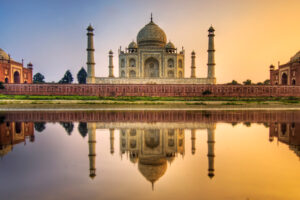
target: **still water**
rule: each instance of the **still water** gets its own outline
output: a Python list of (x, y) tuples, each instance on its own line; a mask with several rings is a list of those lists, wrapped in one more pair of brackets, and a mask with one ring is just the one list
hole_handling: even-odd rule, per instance
[(300, 199), (300, 111), (101, 111), (89, 112), (71, 111), (49, 112), (28, 111), (24, 112), (0, 112), (0, 199), (128, 199), (261, 199)]

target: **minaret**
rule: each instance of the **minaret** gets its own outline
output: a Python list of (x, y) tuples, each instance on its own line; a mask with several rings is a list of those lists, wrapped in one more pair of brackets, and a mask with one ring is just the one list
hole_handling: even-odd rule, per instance
[(93, 32), (94, 30), (92, 26), (90, 24), (87, 29), (87, 63), (87, 82), (90, 83), (95, 83), (95, 69), (94, 54), (95, 48), (94, 50), (94, 45), (93, 36), (94, 36)]
[(112, 77), (110, 78), (114, 77), (113, 68), (114, 68), (113, 63), (113, 53), (111, 49), (109, 52), (109, 77)]
[(208, 69), (208, 73), (207, 78), (215, 78), (215, 55), (214, 42), (214, 38), (215, 34), (214, 33), (215, 31), (213, 27), (211, 26), (208, 31), (209, 32), (208, 37), (209, 37), (208, 50), (208, 64), (207, 62)]
[(214, 137), (214, 128), (208, 128), (207, 131), (208, 136), (207, 134), (208, 152), (207, 156), (208, 158), (208, 176), (211, 178), (215, 177), (214, 176), (214, 156), (215, 158), (214, 150), (214, 146), (215, 142)]
[(110, 133), (110, 153), (113, 154), (114, 152), (114, 129), (109, 129)]
[(196, 149), (195, 145), (196, 139), (196, 133), (195, 135), (196, 131), (195, 129), (191, 129), (191, 135), (192, 149), (192, 153), (194, 156)]
[(192, 51), (191, 56), (191, 78), (196, 78), (196, 73), (195, 58), (195, 53), (196, 52)]
[(89, 151), (89, 155), (90, 177), (93, 179), (96, 175), (96, 123), (89, 123), (88, 126), (88, 137)]

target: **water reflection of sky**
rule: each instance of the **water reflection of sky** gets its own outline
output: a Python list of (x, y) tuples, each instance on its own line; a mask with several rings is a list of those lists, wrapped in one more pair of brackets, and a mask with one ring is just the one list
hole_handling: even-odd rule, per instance
[[(298, 191), (300, 174), (299, 173), (299, 145), (300, 129), (296, 112), (274, 113), (267, 117), (265, 122), (261, 120), (257, 123), (242, 120), (237, 123), (226, 123), (217, 116), (221, 122), (205, 123), (197, 118), (191, 120), (187, 117), (178, 121), (172, 116), (173, 121), (168, 118), (168, 122), (157, 121), (153, 122), (128, 120), (101, 123), (96, 121), (87, 121), (88, 133), (83, 137), (86, 130), (81, 127), (81, 134), (78, 130), (79, 121), (59, 123), (50, 122), (45, 124), (45, 128), (42, 132), (34, 131), (34, 142), (30, 142), (30, 128), (28, 128), (27, 139), (14, 145), (11, 151), (7, 151), (0, 162), (0, 193), (1, 199), (107, 199), (162, 199), (166, 198), (183, 199), (298, 199), (300, 195)], [(234, 113), (235, 117), (247, 116), (252, 119), (251, 113)], [(2, 127), (8, 124), (1, 123), (1, 142), (4, 142), (3, 135), (7, 134)], [(22, 122), (23, 132), (26, 128), (20, 118), (10, 123)], [(95, 176), (92, 180), (90, 168), (95, 168)], [(149, 115), (161, 115), (158, 113), (145, 113)], [(213, 172), (213, 177), (208, 176), (209, 172)], [(155, 182), (153, 191), (151, 181)], [(11, 118), (7, 115), (6, 122)], [(23, 121), (31, 121), (27, 118)], [(17, 128), (15, 123), (13, 130)], [(213, 170), (209, 170), (213, 165)]]

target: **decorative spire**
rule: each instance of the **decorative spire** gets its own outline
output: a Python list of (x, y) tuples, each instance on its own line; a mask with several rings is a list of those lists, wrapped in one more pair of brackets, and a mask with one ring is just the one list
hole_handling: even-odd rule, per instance
[(153, 18), (152, 13), (151, 11), (151, 16), (150, 20), (151, 18), (151, 22), (153, 22)]

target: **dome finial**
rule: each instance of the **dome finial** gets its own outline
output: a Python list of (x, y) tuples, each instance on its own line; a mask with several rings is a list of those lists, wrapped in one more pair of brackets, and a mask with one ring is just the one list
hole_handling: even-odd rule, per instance
[(153, 22), (153, 18), (152, 13), (151, 11), (151, 22)]

